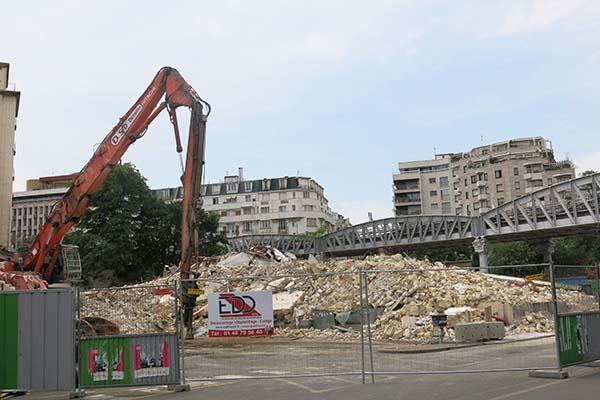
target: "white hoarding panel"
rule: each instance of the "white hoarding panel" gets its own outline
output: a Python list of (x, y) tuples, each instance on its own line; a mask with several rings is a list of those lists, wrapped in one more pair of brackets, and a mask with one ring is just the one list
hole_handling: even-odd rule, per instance
[(272, 292), (268, 291), (253, 291), (251, 292), (213, 293), (208, 293), (208, 331), (209, 337), (231, 337), (268, 336), (273, 334), (273, 307)]

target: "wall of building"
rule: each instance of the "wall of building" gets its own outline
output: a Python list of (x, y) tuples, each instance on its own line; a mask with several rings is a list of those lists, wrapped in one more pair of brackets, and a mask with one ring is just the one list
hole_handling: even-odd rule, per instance
[(18, 113), (20, 93), (15, 91), (7, 90), (8, 85), (9, 71), (9, 65), (5, 63), (0, 63), (0, 246), (9, 247), (10, 237), (11, 207), (12, 199), (12, 188), (14, 177), (14, 157), (16, 152), (15, 141), (15, 136), (16, 120)]
[(28, 245), (33, 237), (38, 234), (39, 230), (52, 210), (53, 206), (61, 199), (68, 190), (68, 188), (55, 188), (30, 191), (15, 192), (13, 195), (12, 206), (10, 241), (12, 247), (20, 247), (24, 245)]
[[(468, 152), (439, 155), (433, 160), (406, 162), (399, 163), (399, 173), (394, 175), (394, 204), (398, 214), (404, 214), (405, 208), (398, 200), (398, 187), (403, 185), (411, 175), (418, 179), (419, 184), (420, 202), (419, 209), (413, 208), (414, 213), (420, 209), (422, 214), (445, 214), (454, 213), (462, 215), (477, 215), (506, 202), (542, 187), (546, 187), (559, 182), (575, 178), (574, 165), (568, 161), (556, 162), (551, 144), (542, 137), (528, 137), (477, 147)], [(452, 207), (439, 210), (440, 195), (434, 196), (435, 185), (428, 182), (435, 176), (438, 182), (442, 177), (450, 179), (450, 189), (448, 193), (452, 200)], [(450, 168), (437, 172), (431, 171), (435, 165), (440, 168), (446, 162)]]
[[(324, 226), (330, 231), (350, 225), (348, 221), (330, 209), (322, 187), (313, 179), (306, 177), (284, 177), (254, 180), (245, 180), (242, 174), (225, 177), (223, 183), (207, 184), (202, 186), (202, 208), (209, 212), (216, 212), (220, 217), (219, 224), (221, 230), (225, 231), (228, 237), (255, 234), (303, 234), (313, 232)], [(182, 188), (153, 189), (154, 195), (166, 201), (180, 200), (182, 196)]]

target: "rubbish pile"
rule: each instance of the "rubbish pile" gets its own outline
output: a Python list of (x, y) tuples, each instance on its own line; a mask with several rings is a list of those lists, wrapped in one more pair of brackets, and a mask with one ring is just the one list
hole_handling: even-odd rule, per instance
[[(191, 268), (198, 281), (198, 286), (207, 292), (268, 290), (273, 292), (276, 335), (341, 340), (354, 340), (360, 331), (361, 309), (359, 270), (367, 271), (369, 315), (374, 339), (382, 340), (398, 340), (420, 342), (430, 341), (432, 337), (431, 313), (442, 312), (448, 315), (448, 327), (458, 323), (492, 320), (504, 322), (508, 334), (551, 332), (551, 292), (548, 283), (531, 284), (523, 279), (485, 274), (401, 255), (368, 257), (364, 260), (348, 259), (337, 259), (320, 262), (313, 257), (308, 260), (298, 260), (292, 255), (268, 247), (251, 249), (247, 251), (218, 258), (202, 258)], [(137, 315), (142, 316), (144, 326), (133, 327), (151, 332), (169, 329), (173, 322), (174, 300), (170, 295), (153, 296), (142, 301), (134, 296), (135, 291), (121, 290), (112, 296), (123, 296), (122, 300), (106, 300), (96, 295), (84, 295), (82, 316), (98, 316), (120, 324), (101, 310), (121, 310), (125, 307), (133, 308), (132, 313), (120, 327), (122, 331), (129, 329)], [(580, 291), (558, 288), (560, 311), (589, 310), (598, 306), (595, 298)], [(206, 294), (198, 298), (194, 316), (194, 327), (205, 333), (207, 322)], [(178, 279), (178, 270), (168, 268), (163, 276), (145, 284), (152, 285), (171, 285)], [(448, 337), (453, 338), (452, 329), (448, 329)]]

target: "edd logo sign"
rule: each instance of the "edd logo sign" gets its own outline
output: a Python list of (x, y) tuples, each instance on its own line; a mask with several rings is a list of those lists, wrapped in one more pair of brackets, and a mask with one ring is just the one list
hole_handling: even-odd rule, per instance
[(219, 316), (222, 318), (235, 317), (258, 317), (262, 315), (259, 312), (255, 310), (256, 306), (256, 300), (250, 295), (236, 295), (232, 293), (225, 293), (223, 294), (219, 294), (218, 303)]

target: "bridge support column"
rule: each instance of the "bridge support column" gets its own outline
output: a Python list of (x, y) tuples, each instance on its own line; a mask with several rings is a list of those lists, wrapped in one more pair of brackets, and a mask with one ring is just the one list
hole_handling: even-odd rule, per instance
[(484, 237), (476, 237), (473, 242), (473, 246), (476, 253), (478, 253), (479, 259), (479, 267), (481, 272), (486, 273), (488, 272), (488, 265), (487, 242)]

